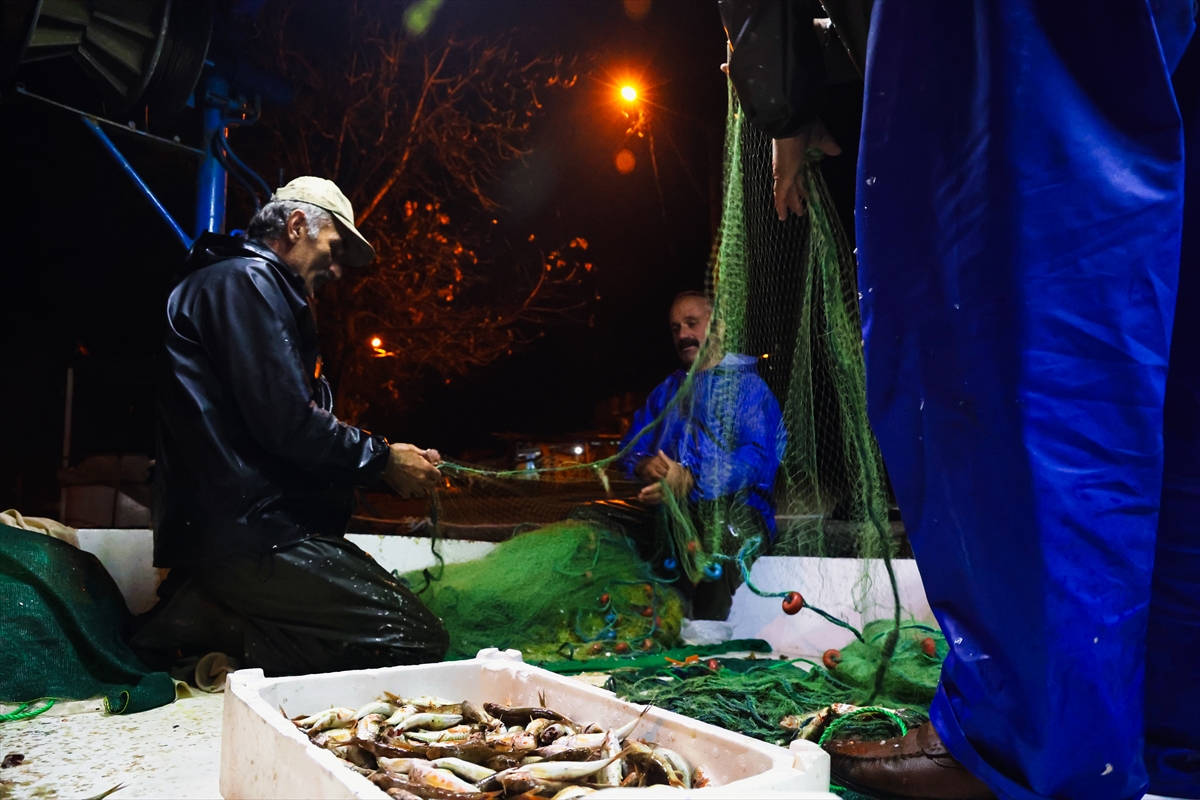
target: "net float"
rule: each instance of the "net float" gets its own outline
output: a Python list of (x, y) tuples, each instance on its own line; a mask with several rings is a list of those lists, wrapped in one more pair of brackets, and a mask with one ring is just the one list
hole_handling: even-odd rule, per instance
[(655, 644), (654, 640), (650, 638), (646, 638), (642, 643), (642, 650), (649, 650), (653, 648)]
[(647, 606), (642, 608), (641, 615), (645, 617), (649, 617), (653, 616), (654, 610), (652, 606)]
[(920, 643), (921, 650), (925, 655), (933, 657), (937, 655), (937, 646), (935, 641), (930, 637), (925, 637)]
[(610, 601), (610, 595), (606, 593), (600, 596), (599, 601), (602, 606), (607, 605)]
[(616, 652), (621, 653), (628, 653), (630, 649), (629, 644), (625, 642), (618, 642), (615, 647)]
[(782, 602), (782, 610), (789, 615), (796, 615), (804, 606), (804, 599), (800, 593), (792, 591), (785, 596)]
[(706, 662), (706, 666), (711, 670), (715, 672), (720, 668), (720, 662), (716, 659), (711, 659)]
[(832, 670), (836, 669), (842, 660), (842, 656), (839, 650), (835, 649), (830, 649), (825, 651), (822, 657), (822, 662), (827, 669)]

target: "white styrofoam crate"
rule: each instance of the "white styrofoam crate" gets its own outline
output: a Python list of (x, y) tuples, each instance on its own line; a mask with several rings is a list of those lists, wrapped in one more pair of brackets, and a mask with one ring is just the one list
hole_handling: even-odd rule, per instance
[[(619, 726), (641, 713), (642, 707), (621, 700), (611, 693), (524, 663), (518, 652), (489, 649), (466, 661), (267, 679), (260, 670), (243, 670), (230, 675), (225, 692), (219, 789), (226, 800), (265, 800), (269, 798), (297, 798), (387, 800), (387, 795), (362, 776), (343, 766), (333, 754), (310, 743), (284, 715), (310, 714), (334, 706), (358, 707), (388, 691), (402, 695), (433, 695), (450, 699), (527, 706), (539, 704), (539, 693), (544, 693), (546, 705), (580, 722), (596, 722), (607, 727)], [(614, 789), (596, 793), (597, 800), (607, 797), (768, 797), (777, 800), (837, 800), (829, 791), (829, 758), (813, 742), (795, 742), (788, 750), (657, 708), (651, 708), (632, 736), (672, 748), (711, 776), (714, 786), (705, 789), (685, 790), (657, 787), (642, 789)]]

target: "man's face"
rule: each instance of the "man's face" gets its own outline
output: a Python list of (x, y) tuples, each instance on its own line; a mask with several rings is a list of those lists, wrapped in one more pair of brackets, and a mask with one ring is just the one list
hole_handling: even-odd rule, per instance
[(711, 308), (704, 299), (697, 297), (684, 297), (677, 301), (671, 308), (669, 319), (674, 345), (685, 367), (690, 368), (695, 361), (701, 345), (705, 339), (711, 313)]
[(342, 261), (345, 244), (336, 225), (332, 222), (322, 227), (315, 239), (309, 237), (307, 223), (303, 211), (294, 211), (288, 221), (287, 238), (291, 246), (285, 260), (303, 280), (308, 294), (312, 295), (320, 288), (340, 278), (343, 272)]

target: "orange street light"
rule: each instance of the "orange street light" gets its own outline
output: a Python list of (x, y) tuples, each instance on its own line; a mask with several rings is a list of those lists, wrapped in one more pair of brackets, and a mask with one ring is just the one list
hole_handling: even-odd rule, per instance
[(631, 85), (624, 85), (620, 91), (621, 97), (628, 102), (632, 102), (636, 100), (638, 96), (637, 89)]
[(370, 344), (372, 348), (376, 348), (376, 349), (380, 348), (382, 344), (382, 340), (378, 337), (375, 337), (370, 340)]

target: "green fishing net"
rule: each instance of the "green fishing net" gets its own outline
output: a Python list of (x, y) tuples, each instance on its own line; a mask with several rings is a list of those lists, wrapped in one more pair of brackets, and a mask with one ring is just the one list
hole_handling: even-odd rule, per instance
[(448, 659), (470, 658), (485, 647), (520, 649), (527, 661), (604, 658), (617, 654), (658, 652), (678, 645), (684, 601), (640, 559), (628, 539), (590, 523), (566, 521), (523, 533), (501, 544), (481, 559), (414, 572), (402, 576), (428, 607), (444, 620), (451, 639)]
[[(808, 660), (720, 659), (713, 661), (613, 671), (606, 687), (628, 701), (665, 708), (737, 732), (783, 746), (801, 734), (818, 741), (831, 727), (831, 735), (869, 738), (894, 736), (901, 733), (898, 722), (910, 728), (927, 720), (947, 646), (939, 631), (922, 625), (903, 625), (894, 653), (886, 660), (882, 692), (876, 692), (876, 674), (884, 661), (881, 645), (891, 631), (891, 622), (883, 621), (865, 626), (864, 641), (857, 641), (829, 656), (830, 666)], [(827, 722), (817, 719), (818, 713), (836, 704), (886, 708), (894, 713), (834, 710)]]
[[(859, 558), (861, 576), (843, 589), (864, 619), (879, 619), (839, 670), (803, 674), (794, 666), (746, 672), (749, 681), (790, 687), (766, 700), (759, 735), (774, 729), (779, 717), (821, 702), (921, 703), (895, 677), (914, 678), (904, 656), (912, 638), (899, 627), (903, 615), (892, 564), (898, 541), (888, 517), (887, 484), (879, 451), (867, 421), (861, 335), (854, 259), (815, 160), (806, 170), (808, 214), (779, 222), (772, 203), (771, 140), (745, 122), (731, 91), (725, 148), (723, 215), (706, 283), (714, 305), (707, 341), (671, 404), (652, 426), (673, 412), (687, 420), (687, 434), (725, 441), (754, 402), (743, 383), (728, 381), (704, 397), (709, 415), (694, 414), (701, 369), (717, 362), (708, 355), (737, 354), (752, 365), (779, 403), (784, 423), (776, 442), (786, 441), (775, 485), (776, 541), (744, 533), (746, 506), (737, 502), (701, 502), (668, 493), (658, 510), (660, 550), (652, 557), (628, 544), (618, 528), (577, 510), (598, 501), (630, 501), (643, 486), (614, 471), (615, 437), (545, 444), (517, 470), (454, 462), (444, 464), (445, 485), (437, 492), (430, 519), (437, 534), (471, 537), (485, 531), (527, 530), (475, 563), (447, 565), (405, 577), (451, 631), (453, 657), (468, 657), (484, 646), (514, 647), (534, 661), (575, 660), (651, 652), (678, 645), (682, 606), (671, 586), (698, 585), (723, 572), (747, 577), (755, 559), (765, 554)], [(726, 703), (725, 695), (758, 691), (733, 683), (723, 695), (718, 684), (734, 675), (699, 676), (700, 703)], [(882, 562), (890, 587), (890, 602), (869, 602), (871, 562)], [(737, 467), (732, 445), (710, 465), (717, 485)], [(936, 684), (936, 664), (922, 655), (919, 685)], [(784, 598), (791, 586), (760, 587), (746, 581), (756, 594)], [(849, 625), (805, 602), (803, 613), (819, 613), (832, 624)], [(693, 715), (718, 714), (697, 705)], [(798, 574), (795, 582), (820, 583)]]

